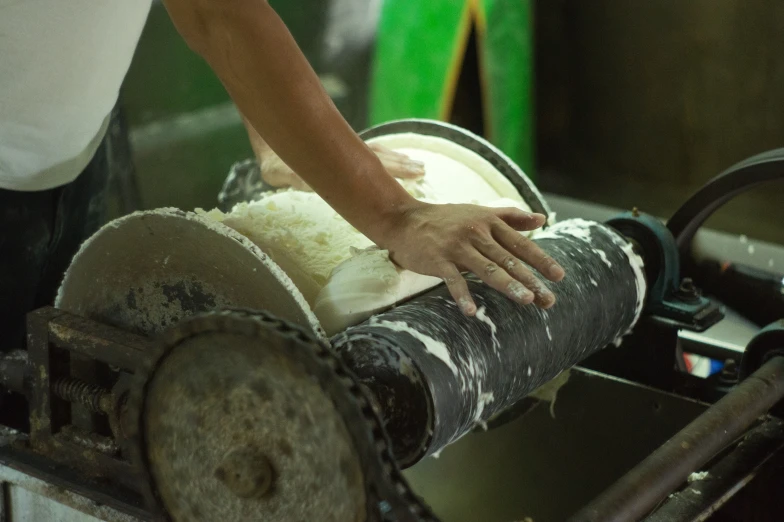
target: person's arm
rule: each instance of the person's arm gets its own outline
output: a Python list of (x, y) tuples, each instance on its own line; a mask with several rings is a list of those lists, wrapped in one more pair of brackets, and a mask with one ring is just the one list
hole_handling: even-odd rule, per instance
[(491, 209), (467, 205), (430, 205), (415, 200), (385, 170), (381, 162), (341, 116), (280, 18), (265, 0), (163, 0), (172, 20), (189, 45), (210, 64), (243, 114), (274, 151), (316, 192), (350, 223), (381, 247), (388, 249), (393, 260), (404, 267), (420, 273), (443, 277), (462, 310), (471, 316), (477, 310), (460, 271), (469, 270), (516, 301), (526, 304), (535, 300), (542, 306), (550, 306), (555, 298), (519, 260), (524, 260), (552, 280), (561, 280), (564, 271), (534, 244), (513, 230), (531, 230), (544, 225), (544, 216), (526, 213), (515, 209)]
[[(274, 187), (291, 187), (298, 190), (309, 191), (310, 187), (287, 165), (279, 157), (253, 127), (251, 123), (243, 115), (242, 120), (248, 134), (250, 144), (260, 168), (262, 178), (265, 182)], [(425, 175), (424, 164), (413, 160), (407, 156), (377, 144), (372, 144), (368, 146), (377, 156), (388, 173), (397, 178), (406, 179), (417, 179)]]

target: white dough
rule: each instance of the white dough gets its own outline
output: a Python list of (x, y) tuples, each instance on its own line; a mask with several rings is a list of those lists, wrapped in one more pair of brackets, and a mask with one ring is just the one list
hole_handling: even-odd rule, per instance
[(530, 210), (511, 182), (485, 159), (478, 154), (446, 139), (432, 136), (426, 136), (413, 133), (403, 133), (383, 136), (368, 140), (368, 143), (375, 143), (408, 155), (413, 159), (424, 162), (426, 166), (426, 174), (425, 181), (436, 190), (431, 194), (439, 203), (470, 203), (486, 205), (500, 198), (504, 198), (517, 202), (516, 206), (526, 210)]
[[(379, 249), (367, 238), (349, 224), (316, 194), (292, 190), (283, 190), (266, 195), (258, 201), (239, 204), (227, 215), (215, 209), (209, 212), (197, 211), (230, 227), (247, 237), (264, 251), (285, 271), (302, 293), (329, 337), (400, 302), (440, 284), (441, 280), (399, 268), (389, 260), (387, 252)], [(416, 198), (431, 203), (446, 204), (468, 203), (494, 207), (514, 207), (531, 211), (510, 182), (488, 162), (474, 152), (441, 138), (411, 134), (399, 134), (369, 140), (406, 154), (413, 159), (424, 162), (426, 175), (422, 180), (400, 180), (401, 185)]]

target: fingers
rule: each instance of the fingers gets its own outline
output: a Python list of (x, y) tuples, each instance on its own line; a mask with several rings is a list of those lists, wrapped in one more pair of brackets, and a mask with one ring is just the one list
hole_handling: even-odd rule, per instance
[(290, 186), (296, 175), (291, 168), (276, 155), (268, 155), (266, 159), (261, 161), (259, 165), (262, 179), (267, 183), (275, 187), (281, 187)]
[(504, 294), (509, 298), (522, 305), (527, 305), (534, 302), (536, 295), (521, 282), (512, 276), (504, 268), (500, 266), (494, 261), (486, 256), (481, 254), (478, 250), (474, 250), (465, 255), (465, 268), (470, 271), (491, 287)]
[(533, 301), (542, 308), (551, 308), (555, 303), (556, 297), (548, 287), (523, 263), (508, 251), (493, 241), (476, 245), (477, 249), (489, 260), (496, 266), (510, 276), (521, 283), (528, 289), (533, 292)]
[(392, 157), (379, 155), (379, 158), (387, 171), (394, 177), (402, 179), (417, 179), (422, 178), (425, 174), (424, 163), (408, 159), (402, 160)]
[(392, 157), (396, 157), (402, 161), (403, 160), (410, 159), (405, 154), (398, 152), (379, 144), (374, 143), (367, 146), (378, 155), (387, 155)]
[(262, 179), (272, 187), (279, 188), (291, 187), (297, 190), (306, 191), (312, 191), (308, 184), (292, 171), (289, 169), (286, 171), (271, 172), (262, 170)]
[(495, 214), (507, 224), (515, 230), (520, 231), (531, 231), (542, 227), (546, 222), (546, 218), (543, 214), (526, 212), (518, 208), (511, 207), (507, 208), (499, 208), (495, 210)]
[(273, 157), (264, 162), (260, 166), (261, 176), (264, 181), (273, 187), (280, 188), (289, 187), (303, 191), (312, 191), (308, 184), (302, 179), (278, 157)]
[(312, 192), (312, 188), (301, 178), (297, 175), (292, 172), (290, 179), (289, 185), (294, 189), (306, 192)]
[(413, 160), (404, 154), (397, 152), (377, 144), (372, 144), (368, 146), (374, 151), (388, 172), (394, 177), (402, 179), (419, 179), (425, 175), (424, 163), (419, 161)]
[(450, 264), (443, 270), (442, 277), (453, 298), (464, 315), (471, 316), (476, 314), (477, 309), (475, 303), (472, 298), (466, 282), (462, 275), (455, 265)]
[(500, 246), (517, 258), (528, 264), (549, 280), (555, 282), (561, 281), (565, 277), (565, 273), (563, 269), (553, 258), (548, 255), (535, 243), (531, 239), (527, 238), (505, 224), (497, 224), (492, 227), (492, 232), (493, 236)]

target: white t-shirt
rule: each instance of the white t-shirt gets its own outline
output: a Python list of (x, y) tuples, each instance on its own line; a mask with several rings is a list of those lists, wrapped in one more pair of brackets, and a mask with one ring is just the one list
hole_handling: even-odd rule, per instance
[(126, 74), (150, 8), (151, 0), (0, 0), (0, 188), (23, 191), (46, 190), (74, 180), (89, 162), (105, 133), (109, 114), (116, 102), (121, 84)]

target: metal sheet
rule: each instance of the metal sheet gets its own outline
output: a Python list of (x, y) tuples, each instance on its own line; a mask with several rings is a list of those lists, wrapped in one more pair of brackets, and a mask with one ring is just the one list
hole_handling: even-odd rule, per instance
[(90, 500), (77, 494), (55, 486), (46, 482), (5, 466), (0, 466), (0, 481), (8, 483), (9, 522), (42, 522), (46, 521), (69, 522), (141, 522), (141, 520)]
[(161, 209), (132, 214), (109, 223), (84, 244), (67, 271), (56, 302), (58, 308), (137, 333), (154, 334), (194, 314), (228, 306), (262, 309), (307, 329), (324, 340), (324, 332), (299, 291), (284, 272), (265, 254), (246, 238), (228, 227), (195, 214), (175, 209)]
[(694, 401), (594, 372), (577, 368), (572, 371), (570, 381), (559, 390), (551, 413), (547, 407), (539, 407), (523, 417), (488, 432), (479, 430), (445, 449), (439, 457), (427, 459), (405, 472), (416, 492), (428, 502), (443, 522), (502, 522), (530, 518), (536, 522), (562, 522), (704, 410), (704, 406)]

